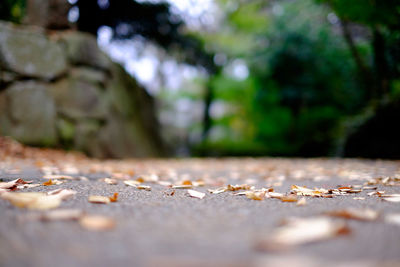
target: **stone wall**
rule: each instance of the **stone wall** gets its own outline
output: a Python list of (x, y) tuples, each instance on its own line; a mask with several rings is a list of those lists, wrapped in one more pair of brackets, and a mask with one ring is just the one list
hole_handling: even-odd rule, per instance
[(0, 135), (10, 136), (25, 144), (67, 148), (83, 151), (94, 157), (109, 157), (158, 156), (163, 155), (165, 151), (160, 137), (158, 125), (155, 115), (153, 99), (124, 70), (121, 66), (113, 62), (99, 50), (95, 37), (76, 31), (64, 31), (47, 33), (41, 28), (15, 25), (0, 21)]

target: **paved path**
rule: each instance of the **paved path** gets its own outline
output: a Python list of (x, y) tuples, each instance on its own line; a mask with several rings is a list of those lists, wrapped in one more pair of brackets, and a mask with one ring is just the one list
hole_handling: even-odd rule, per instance
[[(244, 195), (233, 195), (244, 190), (210, 194), (208, 190), (228, 185), (245, 184), (261, 188), (273, 187), (275, 192), (288, 193), (293, 185), (330, 189), (345, 185), (362, 185), (369, 180), (380, 177), (400, 177), (400, 165), (398, 161), (302, 159), (210, 159), (97, 161), (60, 155), (28, 153), (24, 155), (4, 156), (0, 162), (0, 178), (4, 181), (20, 178), (38, 183), (45, 183), (44, 174), (61, 174), (76, 177), (84, 176), (88, 179), (65, 180), (61, 185), (42, 186), (18, 191), (48, 191), (59, 188), (72, 189), (78, 192), (75, 196), (62, 202), (60, 208), (78, 208), (89, 214), (105, 215), (116, 221), (115, 228), (107, 231), (91, 231), (84, 228), (76, 221), (58, 221), (44, 222), (38, 218), (44, 212), (17, 208), (0, 198), (0, 266), (274, 266), (281, 264), (296, 266), (359, 266), (400, 266), (400, 225), (385, 222), (385, 216), (400, 213), (400, 203), (384, 202), (381, 197), (367, 195), (374, 190), (365, 190), (356, 194), (339, 195), (332, 198), (318, 197), (306, 197), (306, 205), (300, 206), (293, 202), (284, 202), (276, 198), (267, 198), (261, 201), (249, 199)], [(372, 221), (363, 221), (332, 218), (333, 221), (344, 222), (351, 233), (318, 242), (296, 246), (282, 251), (267, 250), (260, 251), (259, 244), (271, 238), (282, 220), (291, 217), (314, 217), (329, 211), (349, 208), (362, 210), (367, 208), (380, 213), (379, 218)], [(192, 189), (206, 193), (204, 199), (190, 198), (186, 189), (171, 189), (166, 183), (178, 184), (190, 180), (206, 184)], [(118, 201), (107, 204), (88, 203), (88, 195), (111, 196), (115, 191), (119, 193)], [(124, 180), (139, 178), (158, 180), (142, 184), (151, 186), (151, 191), (141, 190), (124, 184)], [(400, 193), (400, 185), (378, 184), (376, 190), (384, 190), (385, 194)], [(109, 185), (100, 178), (113, 177), (118, 181), (116, 185)]]

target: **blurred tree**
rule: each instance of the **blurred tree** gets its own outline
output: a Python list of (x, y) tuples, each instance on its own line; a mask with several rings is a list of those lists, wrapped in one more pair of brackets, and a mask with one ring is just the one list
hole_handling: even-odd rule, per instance
[(25, 0), (3, 0), (1, 1), (0, 2), (0, 20), (11, 21), (15, 23), (20, 23), (24, 15), (25, 7)]

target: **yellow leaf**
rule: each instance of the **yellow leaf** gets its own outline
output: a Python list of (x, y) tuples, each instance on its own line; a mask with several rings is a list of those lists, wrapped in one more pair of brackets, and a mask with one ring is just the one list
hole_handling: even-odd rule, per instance
[(118, 198), (118, 193), (114, 193), (112, 197), (109, 197), (109, 200), (112, 202), (117, 202)]

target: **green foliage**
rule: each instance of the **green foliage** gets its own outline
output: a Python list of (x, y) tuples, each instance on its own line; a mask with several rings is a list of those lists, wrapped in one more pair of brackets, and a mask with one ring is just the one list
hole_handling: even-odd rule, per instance
[(25, 11), (26, 1), (24, 0), (4, 0), (0, 1), (0, 20), (10, 21), (16, 23), (20, 23), (22, 20)]
[[(291, 155), (308, 156), (328, 155), (331, 151), (336, 137), (336, 129), (343, 118), (356, 113), (364, 106), (365, 95), (357, 75), (357, 70), (350, 52), (338, 29), (328, 23), (327, 16), (331, 11), (325, 6), (317, 5), (312, 1), (281, 1), (276, 8), (279, 14), (274, 14), (274, 8), (257, 2), (238, 2), (238, 7), (227, 15), (229, 30), (224, 32), (231, 43), (242, 47), (236, 51), (219, 38), (206, 39), (221, 51), (229, 51), (230, 57), (240, 57), (246, 61), (251, 75), (243, 81), (236, 80), (224, 72), (213, 78), (211, 84), (214, 90), (215, 101), (224, 101), (236, 107), (234, 113), (229, 113), (223, 118), (214, 119), (214, 128), (223, 127), (226, 135), (215, 140), (212, 135), (202, 146), (222, 155), (231, 153), (257, 155), (263, 154), (285, 156)], [(359, 51), (366, 59), (370, 54), (369, 46), (364, 46), (364, 50)], [(259, 14), (264, 14), (265, 18), (254, 23)]]

